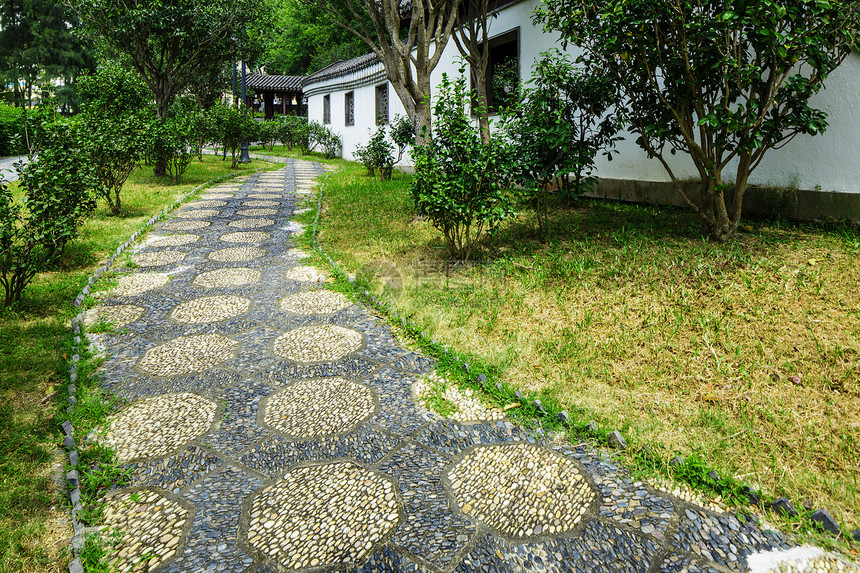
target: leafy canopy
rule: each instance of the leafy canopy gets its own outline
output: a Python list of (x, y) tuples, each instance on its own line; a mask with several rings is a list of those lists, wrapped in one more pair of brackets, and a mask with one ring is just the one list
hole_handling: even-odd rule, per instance
[(243, 53), (252, 60), (259, 49), (257, 34), (244, 33), (248, 27), (255, 32), (270, 13), (268, 0), (69, 0), (91, 33), (109, 49), (125, 56), (155, 96), (159, 117), (165, 120), (171, 101), (195, 79), (209, 75), (213, 68), (218, 69)]

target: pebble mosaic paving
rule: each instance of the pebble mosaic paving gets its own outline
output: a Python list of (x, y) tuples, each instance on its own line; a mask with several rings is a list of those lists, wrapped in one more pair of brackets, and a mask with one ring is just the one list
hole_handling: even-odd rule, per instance
[(248, 232), (238, 232), (228, 233), (220, 237), (221, 241), (229, 243), (258, 243), (267, 240), (271, 238), (271, 234), (263, 232), (255, 232), (252, 231)]
[(152, 247), (167, 247), (182, 246), (196, 242), (201, 238), (199, 236), (191, 234), (178, 234), (168, 236), (154, 237), (146, 243), (147, 246)]
[[(154, 236), (137, 248), (136, 259), (162, 265), (183, 261), (161, 273), (138, 269), (117, 278), (117, 286), (99, 294), (100, 304), (87, 313), (87, 323), (126, 327), (89, 336), (107, 356), (101, 370), (104, 388), (128, 400), (98, 439), (115, 446), (129, 478), (108, 496), (105, 524), (120, 531), (116, 570), (195, 572), (355, 571), (364, 573), (535, 572), (744, 572), (752, 560), (796, 545), (784, 535), (647, 484), (586, 443), (574, 445), (527, 432), (481, 405), (476, 396), (450, 391), (444, 395), (462, 410), (460, 419), (443, 419), (423, 408), (421, 396), (444, 380), (432, 379), (433, 360), (403, 347), (370, 311), (321, 286), (330, 280), (326, 272), (300, 265), (305, 254), (292, 241), (302, 227), (290, 220), (295, 211), (311, 205), (314, 179), (325, 171), (321, 165), (288, 159), (281, 170), (220, 184), (152, 230)], [(822, 556), (810, 565), (814, 571), (852, 570), (843, 561)], [(807, 564), (775, 562), (770, 572), (807, 571)], [(193, 230), (197, 240), (173, 234)]]

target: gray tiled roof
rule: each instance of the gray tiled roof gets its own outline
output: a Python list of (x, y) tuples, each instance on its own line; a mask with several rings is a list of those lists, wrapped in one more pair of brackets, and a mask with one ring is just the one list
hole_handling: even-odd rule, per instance
[(365, 69), (379, 63), (378, 57), (373, 52), (350, 60), (343, 61), (339, 61), (313, 73), (305, 77), (302, 84), (307, 85), (335, 77), (344, 75)]
[(270, 91), (280, 90), (300, 92), (302, 87), (303, 76), (297, 76), (268, 75), (256, 74), (248, 74), (246, 77), (247, 86), (252, 89)]

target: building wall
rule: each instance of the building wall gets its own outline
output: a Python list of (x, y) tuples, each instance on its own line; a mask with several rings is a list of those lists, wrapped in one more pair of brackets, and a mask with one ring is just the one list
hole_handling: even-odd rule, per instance
[[(860, 55), (855, 51), (828, 79), (825, 90), (813, 97), (812, 104), (828, 113), (830, 126), (825, 133), (815, 136), (799, 136), (782, 149), (770, 150), (750, 180), (750, 184), (772, 188), (783, 188), (854, 194), (860, 194), (860, 111)], [(533, 64), (545, 50), (560, 46), (558, 35), (545, 33), (532, 25), (531, 13), (537, 4), (537, 0), (525, 0), (505, 8), (489, 22), (490, 36), (500, 35), (516, 27), (520, 28), (520, 76), (527, 80)], [(660, 162), (650, 159), (635, 143), (636, 137), (628, 133), (618, 146), (620, 153), (610, 163), (600, 156), (597, 163), (598, 177), (614, 180), (632, 180), (644, 182), (665, 182), (669, 179)], [(375, 85), (380, 82), (375, 81), (366, 87), (356, 88), (356, 126), (349, 128), (343, 126), (343, 95), (347, 89), (332, 92), (332, 128), (344, 136), (344, 157), (352, 159), (356, 143), (366, 142), (374, 125)], [(380, 73), (382, 66), (378, 65), (376, 70), (372, 69), (310, 86), (315, 95), (309, 95), (310, 119), (322, 120), (322, 96), (320, 90), (337, 89), (336, 84), (348, 81), (360, 81), (361, 77)], [(452, 40), (446, 48), (442, 59), (432, 76), (435, 85), (444, 73), (457, 75), (459, 54)], [(695, 178), (697, 174), (690, 160), (679, 154), (668, 158), (679, 178)], [(394, 91), (390, 89), (390, 116), (405, 112)], [(727, 180), (732, 178), (731, 165), (726, 174)], [(572, 47), (569, 52), (576, 55)]]

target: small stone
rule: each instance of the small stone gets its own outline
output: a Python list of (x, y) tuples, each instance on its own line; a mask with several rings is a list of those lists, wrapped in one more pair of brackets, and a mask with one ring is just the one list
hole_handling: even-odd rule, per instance
[(708, 478), (714, 482), (719, 482), (720, 478), (719, 474), (715, 471), (712, 471), (707, 474)]
[(592, 433), (597, 433), (598, 431), (598, 427), (596, 423), (597, 422), (591, 421), (586, 425), (585, 430)]
[(740, 492), (747, 497), (748, 501), (751, 505), (759, 505), (761, 501), (760, 496), (749, 487), (745, 485)]
[(623, 437), (618, 430), (614, 430), (607, 435), (607, 441), (610, 446), (617, 449), (626, 450), (627, 446), (626, 442)]
[(537, 412), (541, 415), (546, 415), (547, 411), (539, 399), (535, 399), (532, 405)]
[(498, 391), (502, 391), (503, 389), (503, 387), (501, 383), (496, 383), (496, 385), (495, 386)]
[(685, 461), (683, 457), (679, 456), (676, 456), (676, 457), (669, 461), (669, 466), (672, 467), (677, 467), (683, 465)]
[(482, 386), (486, 383), (487, 379), (485, 375), (481, 374), (476, 377), (476, 382)]
[(571, 419), (569, 415), (566, 411), (561, 411), (556, 417), (557, 421), (561, 423), (565, 427), (570, 427), (572, 423)]
[(852, 536), (855, 541), (860, 542), (860, 528), (857, 528), (859, 529), (855, 529), (852, 533)]
[(834, 519), (825, 508), (821, 508), (813, 513), (810, 517), (813, 521), (820, 525), (823, 529), (834, 534), (839, 534), (840, 530), (839, 526)]
[(780, 497), (771, 503), (770, 507), (775, 511), (783, 515), (788, 517), (792, 517), (799, 514), (788, 499), (784, 497)]
[(462, 368), (463, 372), (468, 373), (470, 368), (470, 366), (468, 362), (464, 362), (462, 365)]
[(514, 394), (518, 401), (522, 402), (524, 399), (523, 395), (521, 391), (517, 390)]

